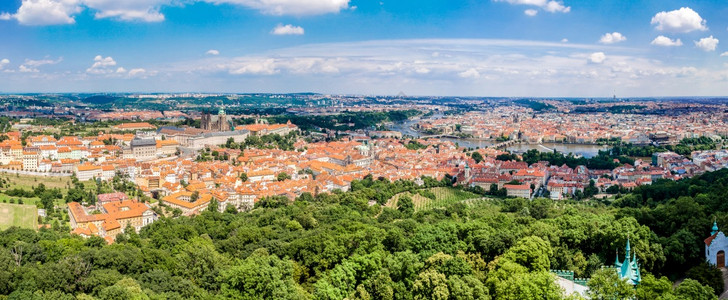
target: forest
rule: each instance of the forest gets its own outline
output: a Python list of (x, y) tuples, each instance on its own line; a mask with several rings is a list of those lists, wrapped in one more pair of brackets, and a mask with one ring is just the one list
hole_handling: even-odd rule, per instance
[[(560, 152), (541, 152), (536, 149), (531, 149), (522, 155), (523, 161), (527, 162), (530, 165), (542, 161), (547, 161), (550, 165), (561, 166), (565, 164), (571, 168), (574, 168), (580, 165), (583, 165), (590, 169), (611, 170), (623, 164), (634, 164), (634, 159), (611, 151), (606, 151), (600, 150), (597, 155), (591, 158), (577, 157), (570, 153), (566, 155)], [(615, 158), (620, 162), (614, 162)], [(501, 158), (509, 158), (505, 156)]]
[[(590, 296), (594, 299), (714, 299), (723, 291), (721, 272), (703, 263), (703, 239), (708, 236), (714, 219), (721, 228), (728, 225), (728, 205), (723, 200), (728, 192), (728, 169), (677, 182), (660, 181), (617, 196), (614, 201), (554, 201), (547, 199), (496, 198), (454, 203), (441, 208), (414, 210), (411, 202), (401, 201), (393, 208), (381, 206), (396, 194), (452, 185), (452, 177), (439, 181), (424, 177), (422, 186), (410, 181), (390, 181), (368, 177), (352, 183), (351, 191), (312, 195), (305, 192), (292, 202), (284, 197), (263, 198), (252, 211), (241, 213), (230, 210), (221, 213), (211, 209), (193, 217), (163, 218), (136, 233), (130, 228), (111, 245), (97, 237), (86, 239), (52, 228), (36, 231), (11, 227), (0, 234), (0, 299), (564, 299), (549, 270), (572, 270), (576, 277), (589, 278)], [(621, 282), (612, 270), (601, 268), (613, 264), (616, 250), (622, 257), (628, 238), (640, 262), (643, 281), (635, 288)], [(682, 280), (674, 289), (672, 282)]]
[(334, 130), (346, 130), (371, 129), (384, 122), (398, 122), (406, 120), (416, 115), (421, 114), (421, 112), (416, 110), (406, 110), (404, 111), (370, 112), (348, 112), (332, 115), (294, 115), (286, 114), (273, 116), (269, 118), (270, 123), (285, 124), (288, 120), (297, 125), (301, 130), (305, 131), (325, 129)]

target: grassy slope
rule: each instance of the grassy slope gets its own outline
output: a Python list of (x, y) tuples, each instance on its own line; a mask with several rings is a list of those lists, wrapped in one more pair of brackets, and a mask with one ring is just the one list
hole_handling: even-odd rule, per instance
[(11, 226), (16, 226), (24, 228), (33, 229), (37, 229), (37, 207), (31, 205), (8, 204), (0, 203), (0, 212), (4, 212), (7, 208), (9, 212), (0, 216), (0, 230), (4, 230)]
[(10, 185), (8, 189), (19, 188), (29, 190), (41, 183), (42, 183), (48, 188), (58, 188), (66, 190), (71, 181), (71, 177), (49, 177), (39, 176), (21, 175), (0, 173), (0, 176), (10, 181)]
[(452, 188), (442, 187), (428, 189), (435, 194), (436, 198), (435, 200), (430, 199), (417, 194), (412, 194), (408, 192), (397, 194), (389, 200), (385, 206), (391, 208), (396, 208), (397, 202), (399, 198), (405, 195), (408, 195), (412, 198), (416, 211), (446, 206), (452, 203), (458, 202), (469, 199), (480, 198), (478, 195), (468, 192)]

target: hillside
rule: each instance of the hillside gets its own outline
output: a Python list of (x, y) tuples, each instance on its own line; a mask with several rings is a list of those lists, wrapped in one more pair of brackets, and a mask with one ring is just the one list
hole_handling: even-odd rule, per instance
[[(613, 204), (555, 203), (546, 199), (535, 200), (513, 199), (452, 203), (441, 208), (420, 209), (413, 213), (368, 204), (369, 200), (385, 201), (394, 195), (418, 190), (411, 182), (390, 182), (368, 178), (354, 183), (352, 192), (301, 196), (290, 204), (283, 198), (264, 199), (251, 212), (234, 214), (206, 211), (196, 217), (165, 218), (143, 229), (140, 234), (129, 232), (118, 237), (116, 244), (108, 245), (100, 238), (85, 239), (52, 229), (33, 230), (13, 228), (0, 232), (0, 295), (9, 295), (8, 299), (127, 299), (131, 298), (170, 299), (353, 299), (525, 299), (535, 295), (545, 299), (560, 299), (562, 294), (549, 270), (572, 270), (576, 277), (597, 277), (590, 284), (595, 297), (602, 292), (599, 283), (613, 280), (599, 269), (613, 262), (615, 250), (623, 251), (628, 236), (643, 270), (643, 282), (635, 289), (629, 288), (618, 291), (624, 297), (659, 293), (680, 298), (690, 291), (701, 293), (709, 299), (715, 296), (714, 289), (689, 279), (672, 291), (668, 276), (696, 278), (705, 285), (711, 284), (714, 269), (688, 269), (699, 265), (699, 258), (683, 253), (701, 253), (700, 236), (688, 239), (683, 230), (708, 231), (713, 217), (717, 218), (719, 225), (728, 224), (728, 216), (722, 202), (712, 202), (728, 192), (727, 187), (717, 184), (728, 180), (728, 172), (716, 172), (688, 181), (676, 183), (661, 182), (620, 197)], [(673, 233), (681, 236), (684, 244), (674, 245)], [(430, 188), (443, 189), (440, 183), (429, 180)], [(635, 200), (650, 195), (651, 205)], [(688, 191), (671, 192), (675, 184)], [(671, 193), (682, 198), (670, 199)], [(22, 258), (16, 255), (21, 248)]]

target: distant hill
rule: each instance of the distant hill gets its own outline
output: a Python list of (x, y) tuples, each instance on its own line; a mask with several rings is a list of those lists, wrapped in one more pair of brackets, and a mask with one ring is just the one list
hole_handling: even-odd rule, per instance
[(82, 102), (90, 104), (107, 104), (115, 101), (119, 98), (116, 97), (103, 95), (94, 95), (96, 96), (92, 96), (85, 98), (82, 99)]

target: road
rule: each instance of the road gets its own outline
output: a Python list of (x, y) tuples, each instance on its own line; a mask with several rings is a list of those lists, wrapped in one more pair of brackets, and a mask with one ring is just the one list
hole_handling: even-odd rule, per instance
[(73, 173), (61, 173), (41, 172), (37, 172), (18, 170), (2, 170), (1, 173), (6, 174), (16, 174), (33, 176), (54, 177), (69, 177), (73, 175)]

